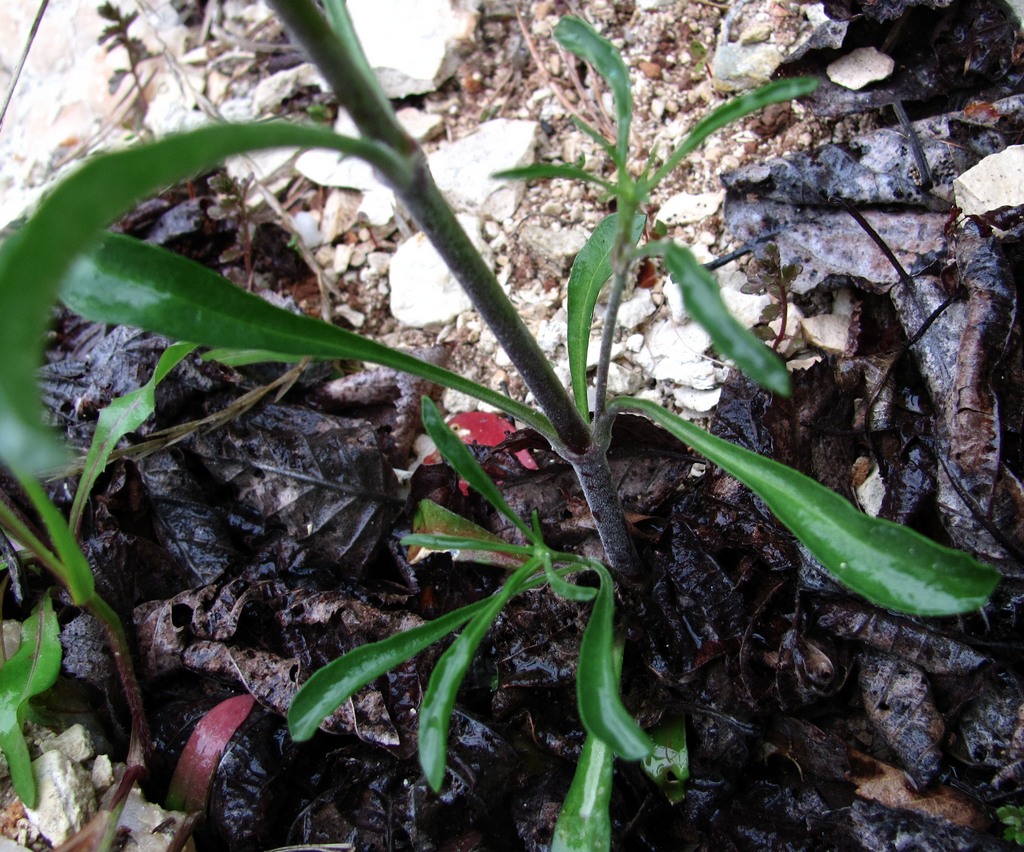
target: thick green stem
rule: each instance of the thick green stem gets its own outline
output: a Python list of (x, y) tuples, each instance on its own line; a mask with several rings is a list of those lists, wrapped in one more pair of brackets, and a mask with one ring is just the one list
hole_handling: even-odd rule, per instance
[(304, 46), (363, 135), (388, 146), (406, 159), (406, 170), (382, 174), (461, 284), (474, 306), (501, 344), (557, 433), (559, 441), (575, 452), (582, 452), (590, 443), (589, 431), (547, 359), (499, 285), (493, 273), (469, 239), (429, 173), (423, 153), (401, 127), (372, 74), (354, 33), (342, 2), (330, 2), (330, 11), (337, 35), (309, 0), (271, 0), (273, 6), (297, 40)]

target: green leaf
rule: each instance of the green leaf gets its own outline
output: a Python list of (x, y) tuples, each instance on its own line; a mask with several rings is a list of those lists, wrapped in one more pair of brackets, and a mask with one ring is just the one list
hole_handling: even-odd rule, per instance
[(638, 760), (646, 757), (653, 751), (654, 745), (628, 712), (622, 703), (618, 689), (618, 677), (614, 657), (614, 605), (613, 582), (606, 568), (596, 562), (592, 568), (599, 574), (600, 584), (589, 621), (581, 641), (577, 679), (577, 700), (580, 717), (587, 732), (608, 745), (617, 755), (629, 760)]
[(569, 118), (575, 126), (597, 144), (614, 160), (618, 157), (618, 153), (613, 143), (609, 142), (600, 132), (578, 116), (573, 115)]
[(642, 195), (646, 195), (677, 167), (684, 158), (698, 148), (712, 133), (765, 106), (794, 99), (809, 94), (819, 85), (814, 78), (793, 78), (773, 82), (731, 100), (717, 108), (696, 124), (687, 137), (675, 150), (657, 171), (653, 177), (641, 179)]
[(487, 599), (487, 606), (475, 615), (458, 637), (440, 658), (432, 674), (421, 706), (418, 733), (418, 749), (420, 762), (429, 785), (434, 792), (439, 792), (445, 775), (448, 734), (451, 716), (460, 686), (470, 663), (484, 637), (502, 608), (521, 588), (524, 583), (537, 568), (537, 560), (531, 559), (511, 576), (499, 592)]
[(642, 761), (642, 769), (661, 790), (669, 801), (675, 805), (685, 798), (685, 783), (689, 778), (689, 764), (686, 737), (685, 717), (681, 715), (667, 715), (650, 733), (655, 745), (654, 752)]
[(577, 585), (566, 580), (555, 571), (552, 564), (552, 555), (549, 551), (542, 554), (543, 567), (547, 581), (555, 593), (568, 600), (579, 602), (589, 602), (594, 600), (598, 594), (598, 590), (591, 587)]
[(790, 378), (785, 365), (773, 351), (734, 318), (722, 300), (720, 289), (714, 278), (695, 258), (690, 250), (667, 240), (650, 244), (644, 248), (650, 253), (663, 255), (670, 275), (681, 291), (687, 312), (709, 333), (716, 351), (721, 355), (732, 360), (741, 371), (770, 391), (788, 397), (790, 393)]
[(86, 457), (83, 471), (72, 506), (68, 526), (77, 533), (85, 506), (95, 481), (105, 468), (111, 454), (122, 437), (141, 426), (155, 410), (155, 388), (171, 370), (195, 348), (192, 344), (180, 343), (169, 347), (162, 355), (150, 381), (137, 390), (114, 400), (100, 412), (93, 439)]
[(94, 251), (76, 261), (66, 277), (61, 296), (69, 308), (92, 320), (141, 327), (175, 339), (192, 341), (205, 345), (235, 349), (268, 350), (282, 355), (368, 361), (397, 369), (464, 392), (500, 408), (542, 432), (548, 429), (546, 421), (530, 408), (456, 374), (327, 323), (281, 309), (241, 289), (209, 269), (169, 251), (124, 236), (108, 234)]
[(496, 485), (484, 471), (465, 445), (445, 422), (433, 401), (425, 395), (420, 406), (423, 425), (428, 435), (434, 442), (441, 454), (451, 465), (459, 476), (524, 533), (528, 540), (534, 541), (535, 535), (528, 525), (511, 509), (500, 493)]
[(715, 437), (648, 400), (619, 398), (609, 406), (617, 410), (629, 408), (641, 411), (755, 492), (775, 515), (839, 581), (872, 602), (889, 609), (924, 616), (943, 616), (972, 611), (985, 604), (1000, 579), (999, 571), (964, 553), (940, 545), (911, 529), (864, 514), (838, 494), (789, 467)]
[(565, 179), (581, 181), (595, 184), (608, 191), (612, 191), (612, 184), (574, 165), (545, 163), (539, 163), (493, 173), (492, 177), (501, 180), (528, 180)]
[(22, 625), (22, 641), (17, 651), (0, 669), (0, 745), (9, 764), (11, 777), (16, 791), (27, 807), (34, 808), (37, 803), (37, 791), (29, 753), (22, 730), (29, 699), (49, 689), (56, 681), (60, 670), (61, 652), (59, 628), (48, 593)]
[(418, 504), (413, 520), (413, 533), (402, 538), (401, 543), (410, 548), (407, 558), (411, 564), (419, 561), (432, 551), (447, 551), (451, 553), (453, 560), (493, 565), (513, 569), (518, 568), (532, 553), (532, 548), (512, 545), (474, 523), (426, 498)]
[(306, 356), (294, 355), (287, 355), (266, 350), (239, 349), (229, 348), (209, 349), (201, 355), (201, 360), (205, 362), (214, 361), (232, 367), (238, 367), (261, 363), (298, 363)]
[[(601, 221), (575, 259), (571, 270), (567, 288), (567, 345), (572, 386), (577, 408), (585, 419), (589, 418), (586, 371), (587, 355), (594, 312), (601, 290), (612, 274), (611, 255), (617, 234), (618, 222), (617, 214), (611, 214)], [(646, 220), (645, 214), (636, 214), (630, 234), (634, 245), (641, 238)]]
[(606, 39), (601, 36), (586, 22), (576, 17), (566, 16), (561, 19), (555, 28), (554, 35), (562, 46), (590, 64), (607, 82), (612, 92), (616, 113), (617, 149), (620, 168), (624, 168), (628, 155), (630, 130), (632, 115), (632, 102), (629, 73), (618, 50)]
[(587, 736), (570, 788), (557, 819), (551, 846), (551, 852), (598, 852), (610, 849), (611, 841), (611, 824), (609, 807), (612, 789), (613, 769), (613, 753), (607, 744), (592, 735)]
[(43, 522), (58, 557), (58, 563), (50, 566), (71, 594), (74, 603), (78, 605), (90, 604), (96, 597), (94, 574), (71, 532), (65, 519), (51, 501), (37, 481), (14, 470), (15, 475)]
[(380, 641), (360, 646), (316, 671), (299, 689), (289, 708), (287, 716), (289, 731), (294, 741), (305, 741), (312, 737), (323, 720), (360, 689), (389, 670), (411, 658), (442, 638), (460, 627), (489, 604), (489, 597), (456, 610), (427, 623)]
[(0, 316), (0, 459), (27, 472), (40, 472), (61, 464), (65, 454), (50, 431), (43, 427), (34, 373), (42, 358), (44, 334), (59, 283), (77, 256), (88, 249), (101, 231), (138, 200), (216, 164), (229, 156), (251, 150), (280, 147), (328, 148), (365, 159), (381, 168), (405, 170), (401, 160), (376, 143), (345, 138), (325, 129), (276, 123), (214, 126), (91, 159), (50, 193), (24, 227), (6, 240), (0, 250), (0, 302), (5, 306)]

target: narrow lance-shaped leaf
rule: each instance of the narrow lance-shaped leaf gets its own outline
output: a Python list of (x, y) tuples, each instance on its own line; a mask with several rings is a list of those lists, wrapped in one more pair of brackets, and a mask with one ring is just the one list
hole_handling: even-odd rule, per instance
[(92, 570), (70, 530), (66, 520), (36, 481), (15, 471), (20, 484), (42, 520), (58, 557), (58, 561), (50, 566), (70, 592), (75, 605), (85, 605), (91, 603), (96, 597), (94, 576)]
[(507, 504), (493, 481), (487, 475), (465, 445), (445, 423), (433, 401), (424, 395), (421, 406), (421, 414), (424, 428), (442, 455), (466, 482), (521, 530), (531, 542), (535, 537), (533, 531)]
[(737, 97), (718, 107), (696, 124), (687, 137), (673, 152), (652, 177), (641, 179), (643, 194), (648, 192), (677, 167), (684, 158), (698, 148), (712, 133), (765, 106), (790, 100), (809, 94), (818, 86), (814, 78), (793, 78), (769, 83), (753, 91)]
[(56, 681), (60, 669), (61, 649), (59, 638), (59, 627), (48, 593), (24, 623), (22, 630), (22, 642), (17, 651), (0, 669), (0, 745), (7, 759), (14, 788), (27, 807), (36, 807), (37, 791), (30, 756), (22, 731), (28, 700), (50, 688)]
[(498, 172), (492, 175), (495, 179), (506, 180), (525, 180), (566, 179), (586, 182), (594, 184), (609, 192), (613, 190), (613, 186), (609, 182), (574, 165), (551, 163), (537, 163)]
[(572, 783), (557, 820), (551, 846), (551, 852), (600, 852), (611, 848), (611, 822), (609, 810), (612, 788), (614, 755), (608, 745), (592, 735), (587, 735)]
[[(588, 350), (595, 307), (602, 289), (612, 274), (611, 256), (617, 233), (617, 214), (611, 214), (601, 221), (574, 260), (567, 287), (567, 346), (572, 387), (577, 408), (585, 418), (589, 418), (586, 371)], [(642, 235), (646, 220), (644, 214), (636, 214), (630, 233), (634, 246)]]
[(631, 408), (643, 412), (755, 492), (778, 518), (837, 579), (875, 604), (895, 610), (925, 616), (953, 615), (977, 609), (986, 602), (1000, 579), (999, 572), (963, 552), (946, 548), (907, 527), (866, 515), (838, 494), (789, 467), (715, 437), (648, 400), (618, 398), (609, 407), (618, 410)]
[(581, 641), (577, 678), (577, 700), (580, 717), (587, 732), (609, 745), (616, 754), (628, 760), (639, 760), (650, 754), (655, 746), (623, 706), (618, 689), (619, 679), (614, 658), (614, 605), (613, 580), (605, 567), (595, 563), (592, 568), (599, 574), (600, 584), (591, 615)]
[(111, 453), (126, 434), (139, 428), (155, 410), (155, 388), (171, 370), (195, 348), (192, 344), (180, 343), (171, 346), (163, 353), (149, 382), (137, 390), (114, 400), (100, 412), (93, 439), (85, 460), (83, 472), (73, 502), (68, 526), (77, 535), (86, 503), (96, 480), (106, 467)]
[(555, 571), (552, 562), (553, 553), (549, 552), (544, 552), (541, 557), (544, 570), (548, 583), (554, 592), (565, 599), (577, 602), (588, 602), (595, 599), (599, 591), (591, 587), (578, 585), (563, 578), (559, 573)]
[(649, 253), (662, 255), (672, 279), (680, 289), (687, 312), (709, 333), (716, 351), (722, 356), (733, 360), (741, 371), (770, 391), (786, 396), (790, 395), (790, 378), (784, 363), (769, 347), (735, 319), (724, 303), (719, 287), (713, 276), (697, 262), (691, 251), (666, 239), (644, 247)]
[(288, 356), (362, 360), (388, 366), (464, 392), (504, 410), (542, 432), (548, 429), (546, 420), (526, 406), (452, 372), (327, 323), (281, 309), (236, 286), (213, 271), (169, 251), (124, 236), (107, 234), (94, 250), (77, 261), (67, 275), (60, 295), (69, 308), (92, 320), (136, 326), (174, 338), (217, 347), (268, 350)]
[(630, 130), (632, 117), (632, 102), (629, 73), (618, 50), (606, 39), (601, 36), (586, 22), (576, 17), (566, 16), (555, 26), (554, 35), (561, 45), (590, 64), (608, 83), (612, 91), (616, 115), (617, 151), (620, 169), (624, 168), (628, 155)]
[(34, 373), (41, 360), (45, 327), (60, 282), (76, 257), (91, 246), (99, 232), (141, 199), (177, 181), (214, 166), (227, 157), (252, 150), (288, 146), (328, 148), (360, 157), (393, 174), (404, 174), (402, 161), (376, 143), (342, 137), (326, 129), (277, 123), (214, 126), (91, 159), (49, 194), (26, 225), (6, 240), (0, 250), (0, 298), (5, 308), (0, 314), (0, 459), (27, 472), (40, 472), (60, 464), (64, 456), (52, 433), (43, 427)]
[(441, 657), (431, 675), (421, 707), (418, 731), (418, 749), (420, 762), (429, 786), (437, 793), (441, 788), (445, 773), (449, 726), (458, 691), (470, 663), (484, 637), (502, 608), (521, 588), (523, 584), (536, 569), (537, 561), (531, 559), (510, 577), (501, 590), (487, 600), (487, 606), (475, 615)]
[(484, 599), (456, 610), (427, 623), (374, 643), (370, 643), (356, 648), (316, 671), (299, 689), (289, 708), (287, 716), (290, 734), (295, 741), (304, 741), (312, 737), (321, 723), (356, 692), (378, 677), (414, 656), (467, 622), (478, 612), (487, 606), (490, 599)]

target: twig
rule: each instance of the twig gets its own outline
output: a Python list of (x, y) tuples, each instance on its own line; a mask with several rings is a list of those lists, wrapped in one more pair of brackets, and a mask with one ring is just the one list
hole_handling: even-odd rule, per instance
[(0, 130), (2, 130), (3, 122), (14, 92), (19, 80), (32, 45), (36, 36), (48, 4), (50, 0), (41, 0), (39, 7), (28, 35), (21, 55), (13, 71), (0, 112)]
[(568, 114), (581, 118), (575, 108), (568, 100), (560, 86), (556, 85), (545, 67), (522, 17), (517, 3), (514, 7), (516, 18), (528, 50), (546, 86), (551, 89)]
[(907, 135), (911, 150), (920, 175), (920, 188), (925, 191), (931, 190), (934, 184), (933, 177), (918, 136), (900, 100), (895, 100), (892, 106), (903, 131)]

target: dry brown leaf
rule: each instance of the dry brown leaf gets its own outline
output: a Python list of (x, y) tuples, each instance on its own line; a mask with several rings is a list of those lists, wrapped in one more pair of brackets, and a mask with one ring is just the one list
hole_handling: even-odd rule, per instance
[(961, 826), (977, 830), (984, 830), (991, 824), (983, 808), (971, 798), (949, 786), (936, 785), (921, 791), (916, 791), (904, 771), (853, 749), (848, 749), (851, 769), (850, 779), (856, 786), (856, 794), (865, 799), (874, 801), (887, 807), (909, 810), (935, 817), (939, 817)]

